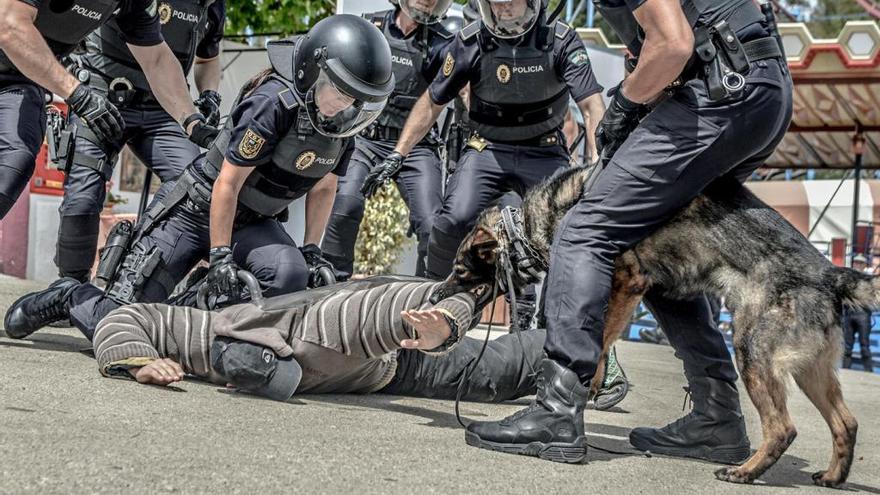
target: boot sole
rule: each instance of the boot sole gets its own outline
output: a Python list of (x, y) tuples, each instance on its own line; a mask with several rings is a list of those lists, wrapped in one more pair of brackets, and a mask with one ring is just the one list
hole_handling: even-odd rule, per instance
[(747, 446), (727, 447), (696, 447), (690, 448), (668, 447), (653, 446), (646, 441), (630, 438), (631, 445), (639, 450), (666, 456), (692, 458), (710, 461), (716, 463), (734, 465), (740, 464), (750, 457), (751, 453), (751, 448)]
[(476, 434), (466, 431), (466, 443), (471, 446), (483, 449), (505, 453), (530, 456), (554, 462), (573, 464), (580, 464), (585, 462), (587, 457), (587, 447), (585, 438), (581, 437), (572, 443), (553, 443), (533, 442), (525, 444), (513, 444), (499, 443), (483, 440)]

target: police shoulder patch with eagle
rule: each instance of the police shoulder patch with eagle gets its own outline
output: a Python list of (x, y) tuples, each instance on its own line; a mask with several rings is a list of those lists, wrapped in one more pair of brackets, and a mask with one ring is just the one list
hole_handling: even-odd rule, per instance
[(253, 159), (257, 157), (266, 141), (266, 139), (261, 136), (255, 131), (249, 128), (248, 128), (242, 137), (241, 141), (239, 143), (238, 150), (241, 156), (246, 159)]

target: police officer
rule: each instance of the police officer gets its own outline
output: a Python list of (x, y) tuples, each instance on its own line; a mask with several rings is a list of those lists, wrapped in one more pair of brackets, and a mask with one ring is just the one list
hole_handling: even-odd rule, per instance
[(427, 271), (430, 277), (443, 278), (450, 272), (457, 247), (483, 209), (510, 189), (521, 193), (568, 164), (569, 157), (560, 132), (570, 96), (574, 98), (589, 123), (591, 114), (595, 123), (602, 111), (601, 90), (593, 75), (585, 47), (573, 29), (561, 22), (550, 23), (541, 0), (484, 1), (480, 2), (482, 21), (465, 26), (445, 52), (442, 69), (413, 109), (394, 151), (380, 167), (394, 169), (401, 158), (406, 157), (428, 131), (444, 106), (458, 95), (459, 90), (469, 83), (469, 115), (474, 131), (455, 171), (448, 179), (442, 207), (432, 229), (428, 250)]
[[(117, 241), (125, 229), (112, 232), (107, 245), (132, 245), (117, 267), (104, 268), (114, 257), (109, 249), (104, 251), (98, 273), (111, 273), (106, 290), (64, 277), (45, 290), (19, 298), (5, 315), (6, 334), (19, 339), (54, 321), (66, 317), (90, 339), (99, 320), (110, 311), (127, 303), (164, 301), (178, 283), (199, 260), (209, 257), (208, 286), (214, 296), (238, 296), (236, 280), (239, 266), (255, 274), (267, 296), (304, 289), (318, 267), (326, 265), (317, 246), (332, 206), (337, 174), (342, 175), (353, 148), (352, 137), (379, 116), (394, 85), (389, 47), (379, 31), (363, 18), (349, 15), (335, 15), (319, 21), (306, 35), (271, 43), (267, 47), (272, 68), (257, 75), (242, 88), (226, 125), (209, 150), (182, 174), (171, 191), (152, 206), (131, 240)], [(307, 193), (305, 247), (298, 249), (280, 222), (291, 202)]]
[[(687, 1), (651, 0), (597, 0), (598, 9), (639, 59), (634, 71), (618, 87), (597, 132), (597, 143), (608, 164), (561, 222), (552, 244), (546, 303), (548, 333), (537, 400), (526, 409), (500, 422), (472, 423), (467, 429), (468, 444), (567, 462), (581, 462), (586, 456), (583, 411), (587, 388), (601, 352), (604, 314), (609, 300), (615, 257), (655, 231), (711, 184), (734, 189), (770, 156), (788, 128), (792, 109), (792, 88), (769, 6), (762, 13), (751, 0)], [(636, 448), (662, 454), (697, 457), (725, 463), (739, 463), (751, 454), (735, 383), (737, 376), (721, 334), (715, 329), (706, 296), (672, 301), (664, 287), (655, 287), (645, 298), (683, 363), (694, 407), (689, 415), (660, 429), (635, 428), (629, 438)]]
[[(385, 180), (394, 180), (410, 212), (410, 225), (418, 240), (418, 257), (415, 274), (423, 277), (429, 234), (442, 199), (442, 166), (438, 151), (439, 139), (436, 129), (420, 141), (406, 157), (392, 155), (394, 145), (414, 104), (437, 74), (442, 63), (441, 52), (454, 36), (438, 22), (444, 16), (452, 0), (401, 0), (396, 8), (365, 15), (381, 32), (390, 45), (396, 85), (385, 110), (372, 125), (356, 138), (355, 150), (346, 175), (339, 180), (337, 195), (322, 246), (327, 259), (341, 272), (353, 273), (354, 247), (364, 210), (365, 198), (374, 195)], [(396, 156), (395, 160), (378, 166), (385, 156)]]
[[(114, 18), (92, 33), (86, 40), (86, 53), (79, 58), (83, 68), (81, 73), (92, 90), (106, 96), (119, 109), (125, 128), (122, 138), (106, 145), (97, 141), (94, 135), (85, 129), (78, 129), (72, 163), (65, 177), (63, 201), (59, 209), (60, 219), (56, 260), (60, 275), (87, 281), (95, 255), (99, 228), (99, 217), (105, 198), (105, 184), (111, 177), (118, 153), (126, 143), (134, 154), (166, 184), (175, 179), (199, 155), (199, 148), (160, 104), (151, 91), (147, 75), (139, 67), (131, 51), (126, 47), (119, 22)], [(220, 80), (219, 50), (225, 21), (225, 0), (162, 0), (157, 8), (163, 36), (186, 75), (195, 64), (195, 83), (201, 94), (196, 104), (211, 125), (218, 125), (220, 97), (217, 91)], [(82, 120), (73, 115), (71, 122), (79, 124)], [(203, 140), (201, 146), (209, 144)]]
[(4, 217), (21, 193), (33, 173), (35, 160), (45, 132), (45, 101), (48, 91), (65, 99), (72, 111), (101, 142), (113, 142), (120, 138), (124, 124), (118, 111), (108, 99), (68, 73), (58, 60), (67, 55), (92, 31), (114, 17), (122, 37), (138, 64), (149, 78), (157, 99), (195, 140), (206, 141), (216, 130), (206, 125), (203, 117), (194, 107), (179, 63), (163, 39), (155, 0), (79, 0), (75, 2), (58, 2), (46, 0), (0, 0), (0, 131), (0, 218)]

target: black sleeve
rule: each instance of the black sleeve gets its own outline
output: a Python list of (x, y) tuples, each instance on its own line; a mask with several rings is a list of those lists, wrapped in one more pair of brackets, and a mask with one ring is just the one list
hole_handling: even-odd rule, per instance
[(431, 44), (428, 52), (428, 56), (422, 69), (422, 74), (426, 80), (433, 81), (436, 77), (443, 63), (446, 49), (448, 48), (457, 36), (446, 39), (436, 34), (431, 41)]
[(19, 0), (19, 1), (28, 5), (34, 8), (39, 9), (40, 4), (42, 0)]
[(248, 167), (258, 166), (269, 162), (280, 138), (287, 134), (293, 122), (292, 112), (283, 107), (279, 98), (280, 84), (270, 81), (259, 87), (232, 109), (230, 117), (233, 123), (229, 144), (225, 156), (226, 160), (234, 165)]
[(332, 173), (340, 177), (346, 175), (349, 162), (355, 149), (355, 138), (348, 138), (348, 142), (347, 142), (339, 160), (336, 166), (332, 171)]
[(199, 58), (206, 59), (211, 59), (217, 57), (220, 52), (220, 43), (222, 39), (224, 31), (226, 18), (225, 0), (216, 0), (209, 8), (207, 12), (207, 29), (204, 37), (199, 44), (196, 50), (196, 54)]
[(478, 70), (479, 62), (479, 46), (475, 43), (465, 44), (461, 37), (457, 35), (453, 42), (449, 43), (442, 52), (440, 67), (428, 90), (432, 102), (437, 105), (445, 105), (459, 95), (459, 91), (471, 80), (471, 71)]
[(570, 28), (562, 42), (561, 48), (558, 53), (556, 62), (559, 74), (561, 74), (569, 89), (570, 94), (575, 101), (579, 102), (586, 98), (603, 90), (602, 86), (598, 83), (593, 72), (591, 63), (583, 41), (579, 38), (574, 29)]
[(163, 42), (157, 7), (157, 0), (129, 0), (121, 8), (117, 17), (118, 24), (124, 36), (126, 43), (138, 46), (154, 46)]

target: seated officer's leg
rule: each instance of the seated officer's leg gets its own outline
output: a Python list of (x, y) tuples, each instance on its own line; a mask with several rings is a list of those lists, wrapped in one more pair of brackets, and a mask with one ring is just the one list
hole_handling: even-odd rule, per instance
[(409, 209), (410, 223), (418, 241), (416, 270), (415, 275), (421, 277), (425, 276), (427, 253), (430, 234), (442, 203), (442, 164), (437, 154), (431, 149), (424, 147), (416, 147), (406, 158), (396, 181), (402, 196)]
[(307, 289), (309, 278), (309, 269), (302, 254), (281, 223), (273, 219), (266, 219), (249, 224), (236, 230), (233, 234), (233, 258), (238, 266), (251, 272), (259, 281), (263, 289), (263, 294), (268, 297)]
[[(73, 278), (83, 282), (87, 281), (96, 255), (100, 221), (100, 214), (106, 197), (106, 183), (110, 180), (115, 160), (122, 145), (107, 150), (80, 135), (76, 138), (74, 161), (64, 177), (64, 196), (59, 209), (60, 220), (55, 260), (60, 276)], [(71, 118), (71, 125), (84, 126), (74, 114)]]
[[(346, 174), (338, 179), (337, 192), (322, 242), (321, 248), (326, 259), (332, 263), (335, 269), (346, 273), (353, 274), (354, 255), (355, 245), (365, 208), (365, 200), (360, 190), (364, 180), (371, 169), (372, 165), (370, 160), (361, 149), (355, 149), (349, 162)], [(362, 146), (363, 140), (356, 141)]]
[[(498, 402), (515, 399), (535, 393), (536, 383), (531, 369), (537, 370), (543, 357), (543, 344), (546, 333), (543, 329), (521, 334), (522, 348), (515, 334), (503, 335), (489, 342), (483, 355), (468, 380), (462, 399), (467, 401)], [(443, 399), (455, 399), (461, 378), (468, 373), (479, 355), (483, 345), (483, 340), (465, 337), (446, 355), (430, 355), (414, 350), (398, 350), (398, 367), (393, 381), (381, 393)]]
[(15, 203), (33, 174), (37, 155), (45, 132), (46, 116), (43, 90), (31, 84), (13, 84), (0, 88), (0, 219), (4, 218)]
[(427, 265), (427, 276), (431, 278), (442, 279), (451, 273), (455, 255), (462, 240), (475, 223), (480, 213), (503, 192), (502, 185), (503, 172), (498, 162), (506, 158), (493, 151), (491, 146), (481, 152), (468, 148), (463, 155), (455, 171), (448, 179), (443, 204), (434, 222), (429, 241)]
[(665, 297), (663, 287), (653, 287), (646, 296), (645, 301), (667, 336), (678, 357), (683, 360), (694, 410), (685, 417), (662, 428), (635, 428), (630, 435), (630, 441), (637, 448), (657, 453), (701, 458), (723, 463), (739, 463), (750, 455), (750, 445), (740, 407), (736, 384), (737, 374), (722, 335), (715, 325), (710, 305), (704, 294), (685, 300), (676, 300)]

